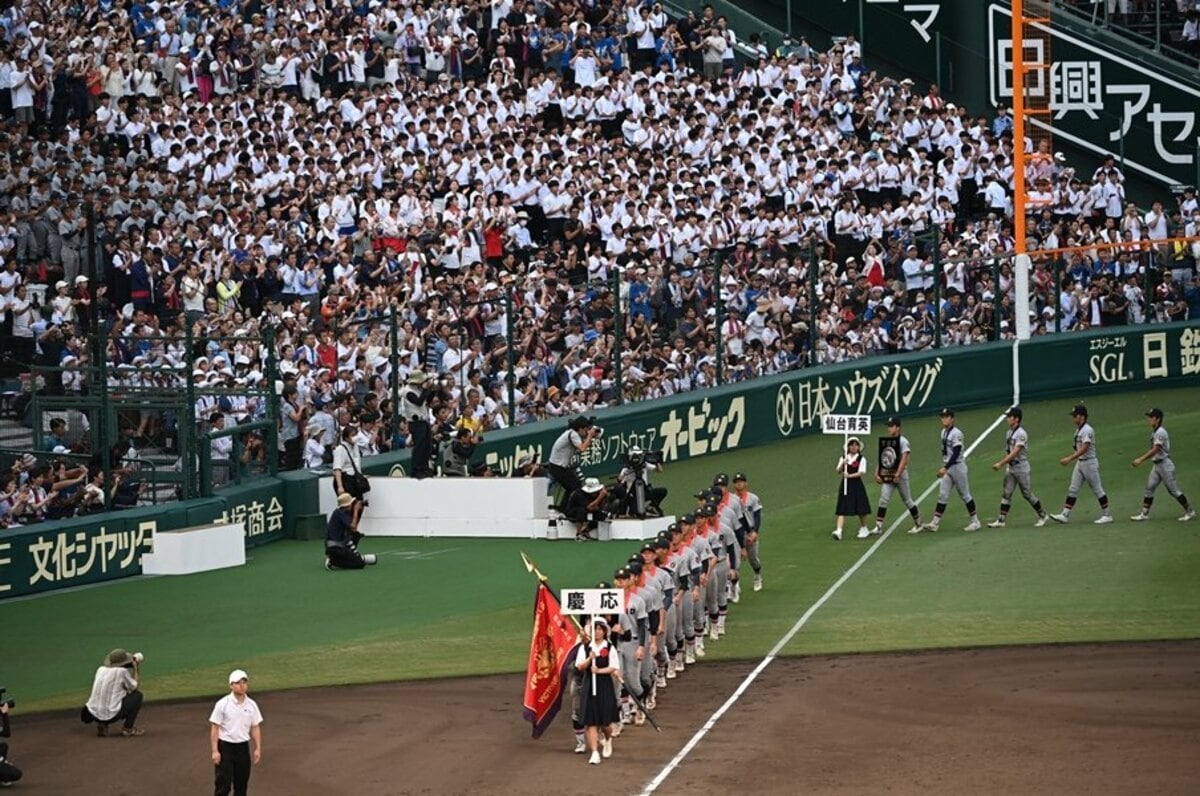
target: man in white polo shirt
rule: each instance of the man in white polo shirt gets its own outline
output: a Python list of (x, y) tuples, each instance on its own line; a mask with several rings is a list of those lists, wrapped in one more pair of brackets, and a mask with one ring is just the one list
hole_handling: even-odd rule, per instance
[[(240, 669), (232, 671), (229, 677), (230, 694), (217, 701), (210, 718), (211, 757), (215, 767), (215, 795), (220, 796), (232, 792), (237, 796), (246, 795), (252, 765), (260, 762), (262, 751), (261, 723), (262, 716), (256, 703), (247, 695), (248, 679), (247, 673)], [(250, 746), (251, 738), (254, 744), (252, 756)]]

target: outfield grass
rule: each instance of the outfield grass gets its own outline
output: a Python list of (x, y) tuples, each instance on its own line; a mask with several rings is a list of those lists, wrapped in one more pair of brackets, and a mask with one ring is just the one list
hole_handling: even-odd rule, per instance
[[(320, 542), (282, 542), (254, 550), (244, 568), (183, 577), (142, 578), (0, 605), (7, 656), (1, 679), (26, 711), (78, 705), (85, 699), (94, 668), (111, 647), (124, 646), (146, 652), (145, 689), (152, 700), (221, 692), (227, 670), (243, 666), (255, 677), (255, 689), (519, 671), (525, 666), (534, 583), (518, 557), (526, 550), (557, 587), (594, 585), (634, 550), (634, 543), (586, 544), (500, 540), (368, 540), (365, 548), (381, 554), (381, 565), (359, 573), (323, 571)], [(1178, 524), (1178, 506), (1161, 492), (1152, 523), (1133, 524), (1127, 517), (1138, 509), (1147, 469), (1131, 470), (1129, 460), (1147, 447), (1148, 433), (1142, 413), (1152, 404), (1164, 408), (1183, 487), (1200, 500), (1200, 459), (1191, 444), (1200, 437), (1200, 408), (1194, 407), (1194, 389), (1092, 398), (1102, 470), (1119, 522), (1095, 527), (1096, 505), (1084, 495), (1071, 525), (1033, 529), (1029, 506), (1016, 504), (1007, 530), (964, 535), (962, 503), (953, 504), (940, 533), (909, 537), (900, 528), (787, 646), (786, 654), (1039, 642), (1194, 637), (1200, 634), (1200, 595), (1194, 575), (1200, 556), (1200, 522)], [(660, 481), (672, 491), (667, 508), (679, 512), (693, 505), (688, 496), (718, 471), (746, 470), (765, 505), (764, 559), (767, 588), (733, 607), (729, 636), (710, 648), (710, 658), (761, 657), (865, 550), (867, 542), (831, 541), (838, 441), (810, 437), (670, 466)], [(1035, 487), (1049, 508), (1059, 508), (1070, 473), (1056, 461), (1069, 450), (1072, 430), (1065, 400), (1026, 406)], [(1003, 436), (999, 428), (970, 459), (973, 489), (985, 520), (995, 515), (1001, 478), (988, 467), (1002, 452)], [(930, 418), (910, 423), (905, 430), (914, 444), (913, 483), (919, 493), (933, 480), (939, 423)], [(969, 441), (991, 424), (1001, 409), (959, 416)], [(921, 505), (927, 516), (932, 510), (932, 496)]]

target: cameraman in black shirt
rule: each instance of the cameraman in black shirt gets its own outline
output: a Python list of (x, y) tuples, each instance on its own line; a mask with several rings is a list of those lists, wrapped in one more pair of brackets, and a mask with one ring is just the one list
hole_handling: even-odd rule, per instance
[[(21, 779), (22, 771), (11, 763), (7, 758), (8, 750), (8, 742), (0, 742), (0, 786), (6, 786)], [(0, 689), (0, 737), (5, 738), (10, 737), (9, 711), (15, 704), (11, 701), (2, 701), (3, 689)]]

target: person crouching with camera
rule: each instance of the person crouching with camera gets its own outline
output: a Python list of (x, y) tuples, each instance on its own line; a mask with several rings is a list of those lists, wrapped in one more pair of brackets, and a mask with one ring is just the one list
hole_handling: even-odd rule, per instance
[(608, 497), (606, 489), (597, 478), (587, 478), (580, 487), (568, 496), (564, 512), (565, 517), (576, 524), (576, 541), (597, 540), (590, 532), (598, 528), (598, 523), (608, 517), (603, 508)]
[(617, 477), (623, 494), (622, 514), (642, 518), (647, 516), (662, 517), (661, 503), (667, 495), (667, 488), (651, 486), (650, 473), (662, 472), (662, 451), (645, 451), (633, 446), (624, 457), (624, 466)]
[(360, 536), (353, 528), (353, 508), (356, 502), (354, 497), (349, 492), (343, 492), (337, 498), (337, 507), (330, 515), (327, 522), (325, 540), (325, 565), (326, 570), (343, 569), (362, 569), (367, 566), (375, 564), (377, 560), (374, 554), (360, 554), (357, 548), (357, 543)]
[[(0, 742), (0, 786), (7, 786), (21, 779), (23, 772), (8, 760), (8, 742)], [(15, 704), (11, 701), (2, 701), (4, 689), (0, 689), (0, 738), (10, 738), (10, 727), (9, 712)]]
[(143, 702), (143, 695), (140, 689), (140, 665), (142, 658), (140, 653), (131, 653), (119, 648), (111, 651), (95, 673), (90, 699), (81, 711), (81, 720), (85, 723), (97, 723), (97, 736), (104, 737), (108, 734), (109, 725), (123, 720), (122, 737), (142, 736), (144, 732), (135, 724)]

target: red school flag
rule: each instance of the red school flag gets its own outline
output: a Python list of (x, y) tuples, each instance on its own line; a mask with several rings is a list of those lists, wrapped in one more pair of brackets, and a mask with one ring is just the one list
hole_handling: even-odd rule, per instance
[(532, 725), (532, 737), (539, 738), (556, 716), (561, 706), (568, 667), (573, 661), (578, 636), (571, 623), (561, 612), (558, 600), (544, 583), (539, 583), (535, 600), (533, 629), (523, 702), (524, 716)]

